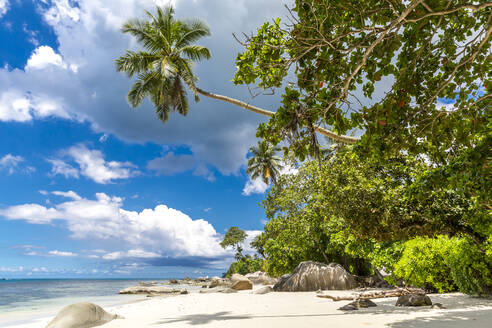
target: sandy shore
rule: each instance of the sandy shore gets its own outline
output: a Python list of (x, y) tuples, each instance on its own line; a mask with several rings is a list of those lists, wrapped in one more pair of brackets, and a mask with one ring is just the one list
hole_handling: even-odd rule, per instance
[[(397, 298), (376, 299), (377, 307), (345, 313), (336, 309), (350, 302), (348, 301), (334, 302), (328, 299), (317, 298), (315, 292), (295, 293), (272, 293), (264, 295), (252, 294), (250, 290), (231, 294), (201, 294), (195, 293), (165, 298), (153, 298), (140, 302), (118, 306), (106, 310), (121, 315), (125, 318), (116, 320), (100, 327), (109, 328), (164, 327), (168, 328), (189, 327), (213, 327), (220, 328), (249, 327), (258, 328), (281, 327), (285, 328), (294, 327), (426, 327), (468, 327), (472, 328), (492, 327), (492, 300), (474, 298), (461, 294), (430, 295), (433, 302), (441, 303), (448, 309), (412, 308), (398, 308), (394, 306)], [(20, 326), (16, 328), (44, 328), (49, 318), (35, 323)], [(340, 295), (350, 294), (350, 292), (334, 291), (329, 294)]]

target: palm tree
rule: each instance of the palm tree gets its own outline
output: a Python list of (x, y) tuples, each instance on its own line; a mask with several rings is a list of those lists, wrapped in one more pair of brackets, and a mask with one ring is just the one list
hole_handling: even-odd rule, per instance
[(251, 147), (250, 150), (253, 156), (248, 160), (248, 168), (246, 173), (250, 175), (253, 180), (261, 176), (262, 179), (265, 184), (269, 184), (270, 179), (274, 185), (280, 173), (279, 171), (282, 167), (281, 158), (275, 154), (281, 149), (273, 145), (264, 141), (258, 142), (258, 147)]
[[(194, 95), (195, 101), (199, 100), (198, 94), (233, 104), (256, 113), (272, 117), (274, 112), (250, 105), (242, 101), (202, 90), (196, 86), (197, 79), (192, 70), (193, 62), (211, 58), (210, 52), (207, 48), (193, 43), (204, 37), (210, 35), (210, 31), (207, 25), (199, 20), (175, 20), (173, 7), (158, 7), (156, 16), (146, 11), (149, 21), (134, 19), (126, 22), (121, 30), (134, 36), (144, 49), (140, 51), (128, 51), (116, 60), (116, 69), (125, 73), (130, 77), (138, 76), (127, 96), (129, 102), (132, 107), (138, 107), (147, 96), (155, 107), (157, 115), (163, 122), (167, 121), (172, 109), (185, 116), (189, 109), (185, 84)], [(349, 143), (355, 143), (359, 139), (348, 136), (342, 136), (321, 127), (315, 126), (316, 131), (337, 141)]]

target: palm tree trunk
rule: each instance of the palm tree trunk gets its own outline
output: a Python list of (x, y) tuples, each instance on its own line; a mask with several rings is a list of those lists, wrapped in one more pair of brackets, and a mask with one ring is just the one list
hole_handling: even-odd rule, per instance
[[(225, 96), (212, 93), (205, 91), (199, 88), (195, 88), (201, 95), (218, 100), (224, 101), (235, 105), (259, 114), (271, 117), (274, 115), (274, 112), (257, 107), (248, 104), (242, 101), (232, 98)], [(349, 144), (353, 144), (360, 140), (359, 138), (348, 136), (343, 135), (339, 135), (333, 132), (323, 128), (319, 126), (314, 126), (314, 129), (321, 134), (339, 142), (341, 142)]]

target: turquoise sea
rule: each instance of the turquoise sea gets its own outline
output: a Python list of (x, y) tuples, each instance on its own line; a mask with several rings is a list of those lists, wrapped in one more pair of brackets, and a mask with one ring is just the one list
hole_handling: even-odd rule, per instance
[[(0, 327), (4, 328), (21, 324), (33, 322), (37, 320), (55, 315), (60, 309), (67, 305), (79, 302), (92, 302), (104, 307), (113, 306), (138, 301), (146, 298), (140, 295), (118, 295), (119, 290), (136, 285), (142, 281), (163, 281), (166, 279), (141, 279), (135, 280), (113, 279), (90, 280), (58, 279), (23, 279), (21, 280), (0, 280)], [(172, 286), (179, 288), (185, 288), (188, 286)]]

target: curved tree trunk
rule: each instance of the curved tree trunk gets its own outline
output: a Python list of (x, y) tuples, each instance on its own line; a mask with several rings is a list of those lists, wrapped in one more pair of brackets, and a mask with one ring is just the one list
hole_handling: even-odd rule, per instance
[[(218, 100), (224, 101), (235, 105), (259, 114), (271, 117), (274, 115), (274, 112), (257, 107), (248, 104), (242, 101), (233, 98), (208, 92), (201, 89), (197, 88), (198, 93), (204, 96)], [(333, 132), (323, 128), (319, 126), (314, 126), (314, 129), (321, 134), (339, 142), (341, 142), (349, 144), (353, 144), (360, 140), (359, 138), (355, 137), (347, 136), (343, 135), (339, 135)]]

